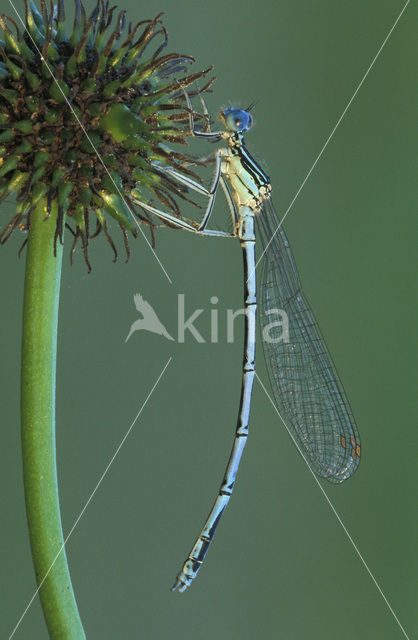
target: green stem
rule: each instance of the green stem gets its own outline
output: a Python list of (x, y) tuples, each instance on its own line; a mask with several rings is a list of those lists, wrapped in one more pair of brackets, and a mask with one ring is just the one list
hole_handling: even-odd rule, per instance
[(62, 258), (62, 246), (57, 242), (56, 257), (54, 257), (53, 247), (57, 216), (57, 206), (53, 206), (50, 218), (45, 220), (46, 203), (42, 200), (31, 215), (26, 264), (23, 317), (21, 406), (22, 424), (22, 443), (24, 482), (27, 516), (34, 567), (45, 619), (51, 640), (81, 640), (85, 637), (73, 591), (65, 552), (60, 514), (57, 479), (55, 444), (55, 385), (58, 311)]

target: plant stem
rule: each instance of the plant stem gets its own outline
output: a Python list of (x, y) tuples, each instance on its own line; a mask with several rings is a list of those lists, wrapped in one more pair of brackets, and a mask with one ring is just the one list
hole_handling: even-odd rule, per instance
[(60, 514), (57, 479), (55, 444), (55, 389), (57, 333), (59, 298), (62, 258), (62, 247), (57, 240), (56, 257), (53, 249), (58, 207), (54, 202), (49, 219), (45, 220), (46, 204), (43, 199), (31, 214), (26, 264), (23, 317), (21, 403), (23, 471), (27, 517), (35, 574), (47, 627), (51, 640), (82, 640), (85, 636), (74, 595), (66, 558)]

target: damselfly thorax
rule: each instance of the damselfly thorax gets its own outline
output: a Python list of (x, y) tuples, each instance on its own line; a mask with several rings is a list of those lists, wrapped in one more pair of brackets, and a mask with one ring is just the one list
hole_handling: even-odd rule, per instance
[(255, 211), (259, 211), (263, 201), (270, 196), (272, 189), (269, 178), (252, 157), (245, 146), (243, 133), (227, 132), (224, 138), (228, 146), (219, 150), (222, 159), (221, 166), (221, 171), (223, 176), (228, 179), (238, 211), (240, 207), (249, 207)]

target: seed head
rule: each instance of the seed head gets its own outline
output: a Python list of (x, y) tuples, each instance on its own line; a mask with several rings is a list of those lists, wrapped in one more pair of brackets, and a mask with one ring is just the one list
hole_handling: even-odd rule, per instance
[(136, 236), (136, 224), (140, 222), (149, 225), (153, 237), (153, 225), (146, 210), (134, 205), (129, 195), (134, 189), (136, 197), (147, 203), (158, 201), (179, 216), (180, 212), (176, 198), (186, 198), (187, 188), (171, 179), (162, 169), (168, 165), (183, 173), (199, 179), (186, 165), (193, 164), (195, 157), (172, 150), (170, 143), (187, 144), (187, 136), (191, 135), (185, 89), (191, 97), (210, 88), (213, 78), (202, 88), (187, 89), (212, 69), (187, 74), (187, 66), (194, 61), (192, 57), (175, 53), (162, 54), (167, 44), (167, 32), (160, 20), (162, 13), (153, 19), (127, 25), (125, 10), (115, 14), (115, 7), (109, 8), (109, 2), (99, 1), (89, 17), (80, 0), (75, 0), (74, 25), (67, 36), (63, 0), (51, 0), (50, 8), (41, 0), (39, 11), (32, 0), (25, 0), (24, 28), (12, 17), (0, 16), (0, 202), (13, 193), (17, 196), (17, 213), (0, 234), (0, 243), (4, 243), (16, 229), (29, 230), (32, 210), (41, 200), (45, 200), (45, 215), (49, 217), (54, 203), (58, 211), (54, 250), (58, 241), (62, 243), (64, 225), (74, 237), (70, 257), (80, 239), (89, 270), (88, 249), (90, 240), (102, 231), (117, 257), (116, 249), (109, 232), (109, 219), (113, 218), (122, 231), (128, 259), (128, 232)]

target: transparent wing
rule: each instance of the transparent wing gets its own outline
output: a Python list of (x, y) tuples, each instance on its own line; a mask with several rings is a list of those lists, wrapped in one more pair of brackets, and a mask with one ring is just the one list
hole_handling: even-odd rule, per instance
[[(260, 318), (264, 353), (275, 400), (285, 422), (315, 473), (333, 483), (339, 483), (350, 477), (357, 469), (360, 459), (360, 439), (352, 412), (336, 369), (312, 311), (302, 291), (299, 276), (287, 238), (282, 227), (277, 232), (272, 242), (268, 244), (279, 224), (271, 199), (264, 201), (262, 210), (256, 218), (263, 247), (268, 247), (265, 254), (260, 291)], [(286, 337), (286, 324), (278, 325), (278, 320), (286, 320), (271, 310), (282, 310), (288, 315), (288, 341), (281, 339)]]

